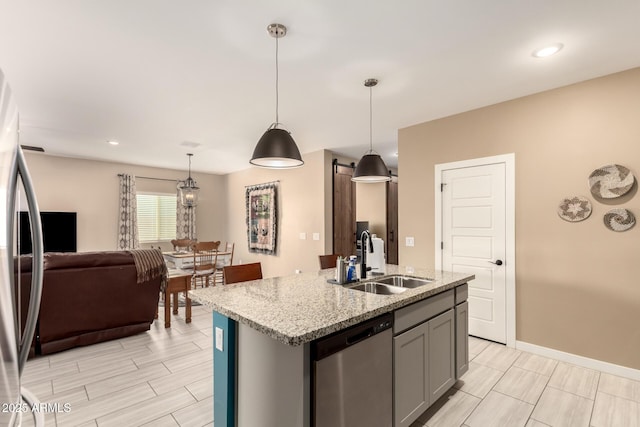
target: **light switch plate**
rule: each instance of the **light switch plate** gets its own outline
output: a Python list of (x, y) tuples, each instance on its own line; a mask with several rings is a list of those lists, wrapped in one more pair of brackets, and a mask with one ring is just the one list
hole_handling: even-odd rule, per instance
[(413, 247), (415, 242), (414, 241), (414, 237), (406, 237), (405, 240), (405, 245), (408, 247)]
[(314, 241), (319, 241), (320, 239), (320, 233), (313, 233), (312, 237)]
[(306, 240), (306, 233), (304, 232), (300, 232), (299, 235), (299, 239), (302, 240)]
[(220, 351), (224, 351), (223, 348), (223, 329), (216, 327), (215, 330), (215, 348)]

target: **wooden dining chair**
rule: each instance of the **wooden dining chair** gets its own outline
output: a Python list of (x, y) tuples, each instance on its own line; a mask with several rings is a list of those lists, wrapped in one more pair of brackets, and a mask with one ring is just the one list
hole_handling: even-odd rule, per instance
[(216, 270), (214, 274), (213, 280), (214, 286), (219, 282), (220, 283), (225, 284), (224, 271), (224, 267), (233, 265), (234, 243), (226, 242), (225, 245), (220, 247), (217, 261), (216, 266)]
[(188, 239), (172, 239), (171, 242), (174, 252), (181, 251), (190, 251), (192, 250), (192, 246), (196, 243), (196, 240)]
[(223, 267), (224, 272), (225, 284), (229, 284), (253, 280), (262, 279), (261, 263), (257, 262), (258, 263), (242, 264)]
[(327, 255), (319, 255), (320, 269), (322, 269), (335, 268), (337, 264), (337, 258), (341, 255), (335, 254), (329, 254)]
[(193, 272), (192, 283), (194, 288), (197, 288), (198, 281), (205, 286), (208, 287), (210, 278), (212, 277), (215, 271), (215, 266), (217, 261), (218, 249), (220, 245), (220, 241), (213, 242), (200, 242), (196, 243), (192, 246), (193, 254)]

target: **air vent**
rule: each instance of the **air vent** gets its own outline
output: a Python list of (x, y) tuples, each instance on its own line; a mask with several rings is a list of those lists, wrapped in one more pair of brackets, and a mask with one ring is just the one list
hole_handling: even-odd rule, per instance
[(21, 147), (23, 150), (39, 152), (45, 152), (45, 150), (41, 147), (25, 145), (21, 145)]
[(192, 148), (196, 148), (200, 146), (202, 144), (195, 142), (189, 141), (185, 141), (180, 143), (181, 146)]

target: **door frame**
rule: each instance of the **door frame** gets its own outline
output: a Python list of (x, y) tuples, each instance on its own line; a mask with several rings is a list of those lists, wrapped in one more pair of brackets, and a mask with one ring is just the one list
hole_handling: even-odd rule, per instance
[(435, 199), (435, 265), (437, 269), (442, 269), (442, 251), (441, 247), (442, 237), (442, 196), (441, 187), (443, 170), (456, 169), (501, 163), (505, 164), (505, 240), (506, 260), (505, 264), (506, 272), (506, 347), (515, 347), (516, 343), (516, 292), (515, 269), (516, 260), (515, 255), (515, 153), (506, 154), (446, 163), (435, 165), (434, 189)]

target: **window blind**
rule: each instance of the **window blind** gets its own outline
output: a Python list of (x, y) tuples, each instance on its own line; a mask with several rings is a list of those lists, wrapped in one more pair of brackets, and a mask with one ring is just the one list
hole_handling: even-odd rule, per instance
[(177, 199), (175, 194), (137, 193), (137, 213), (139, 242), (155, 242), (168, 241), (176, 238), (176, 207)]

